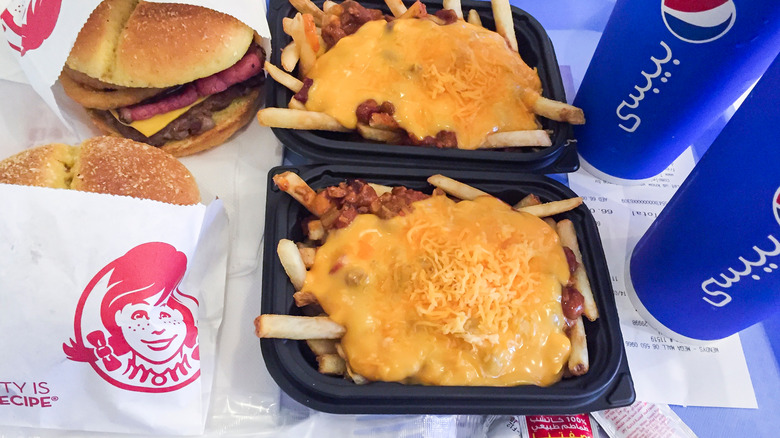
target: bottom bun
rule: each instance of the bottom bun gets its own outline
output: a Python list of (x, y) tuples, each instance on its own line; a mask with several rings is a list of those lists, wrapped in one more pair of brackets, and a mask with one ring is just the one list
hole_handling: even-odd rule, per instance
[(50, 144), (25, 150), (0, 162), (0, 183), (70, 189), (82, 191), (128, 196), (182, 205), (197, 204), (200, 200), (199, 190), (194, 178), (187, 168), (172, 156), (151, 146), (131, 140), (107, 136), (90, 138), (77, 147), (63, 144)]
[[(215, 123), (215, 127), (200, 134), (188, 137), (182, 140), (170, 141), (158, 148), (176, 157), (188, 156), (220, 145), (226, 141), (236, 132), (252, 120), (260, 106), (261, 101), (260, 97), (261, 87), (255, 87), (245, 95), (235, 99), (229, 106), (212, 114), (213, 119)], [(123, 136), (107, 123), (93, 110), (87, 110), (94, 123), (102, 132), (109, 135), (123, 138)]]

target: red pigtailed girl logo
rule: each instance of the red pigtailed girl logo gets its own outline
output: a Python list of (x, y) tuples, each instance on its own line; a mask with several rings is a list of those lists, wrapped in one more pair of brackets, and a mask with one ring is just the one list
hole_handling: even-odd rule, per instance
[(7, 9), (0, 14), (0, 21), (10, 46), (24, 56), (27, 51), (37, 49), (52, 33), (56, 25), (61, 10), (61, 0), (16, 0), (8, 4)]
[(153, 242), (137, 246), (109, 264), (97, 273), (84, 290), (77, 306), (74, 323), (75, 337), (62, 347), (69, 360), (88, 362), (103, 379), (119, 388), (142, 392), (169, 392), (188, 385), (200, 376), (200, 368), (196, 321), (198, 302), (194, 297), (182, 293), (178, 288), (186, 270), (187, 260), (185, 255), (167, 243)]

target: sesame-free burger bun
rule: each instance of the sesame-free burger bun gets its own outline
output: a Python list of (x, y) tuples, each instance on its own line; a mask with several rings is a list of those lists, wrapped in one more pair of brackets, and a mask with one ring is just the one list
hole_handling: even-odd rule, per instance
[(199, 190), (194, 178), (187, 168), (171, 155), (149, 145), (117, 137), (102, 136), (89, 139), (77, 146), (56, 143), (31, 148), (0, 161), (0, 183), (68, 189), (127, 196), (183, 205), (197, 204), (200, 200)]
[[(107, 134), (120, 136), (160, 147), (176, 156), (188, 155), (220, 144), (252, 119), (260, 103), (260, 87), (264, 78), (262, 67), (265, 57), (263, 49), (257, 44), (255, 31), (232, 16), (203, 7), (176, 3), (155, 3), (133, 0), (104, 0), (92, 13), (82, 28), (70, 53), (60, 78), (65, 94), (86, 108), (100, 130)], [(243, 99), (244, 104), (234, 105), (230, 103)], [(245, 121), (239, 125), (232, 123), (237, 120)], [(230, 115), (217, 115), (226, 110)]]

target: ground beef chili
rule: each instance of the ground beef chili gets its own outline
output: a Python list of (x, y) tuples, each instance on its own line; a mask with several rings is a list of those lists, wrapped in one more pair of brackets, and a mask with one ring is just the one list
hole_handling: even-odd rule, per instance
[(458, 20), (457, 15), (454, 10), (450, 9), (444, 9), (437, 11), (434, 15), (444, 21), (444, 24), (447, 25), (454, 23)]
[[(383, 219), (388, 219), (398, 215), (403, 215), (412, 211), (411, 203), (421, 200), (426, 199), (431, 195), (403, 187), (394, 187), (391, 192), (378, 196), (375, 190), (363, 180), (358, 179), (327, 188), (318, 193), (317, 197), (325, 198), (334, 206), (319, 218), (326, 230), (340, 229), (348, 226), (359, 214), (372, 213)], [(435, 189), (433, 195), (444, 195), (442, 191)]]
[(304, 104), (308, 101), (308, 92), (310, 88), (313, 84), (313, 79), (309, 78), (304, 78), (302, 82), (303, 82), (303, 86), (293, 97), (297, 100)]
[(380, 20), (385, 20), (384, 14), (379, 9), (368, 9), (353, 0), (347, 0), (338, 5), (341, 9), (341, 13), (336, 15), (322, 29), (322, 38), (329, 47), (333, 46), (343, 37), (354, 34), (362, 25), (369, 21)]
[(582, 314), (584, 310), (584, 298), (582, 294), (576, 287), (575, 283), (576, 279), (574, 275), (579, 265), (574, 252), (568, 247), (563, 246), (564, 252), (569, 267), (570, 277), (568, 284), (562, 288), (561, 295), (561, 302), (562, 308), (568, 327), (572, 327), (576, 321)]

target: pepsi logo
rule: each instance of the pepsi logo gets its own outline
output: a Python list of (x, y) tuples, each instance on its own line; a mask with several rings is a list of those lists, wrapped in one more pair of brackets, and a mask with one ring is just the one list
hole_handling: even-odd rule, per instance
[(780, 188), (778, 188), (774, 195), (773, 202), (773, 209), (775, 217), (778, 223), (780, 224)]
[(736, 16), (736, 10), (733, 0), (662, 0), (662, 16), (665, 24), (669, 31), (682, 41), (693, 43), (704, 43), (716, 40), (726, 34), (734, 24)]

